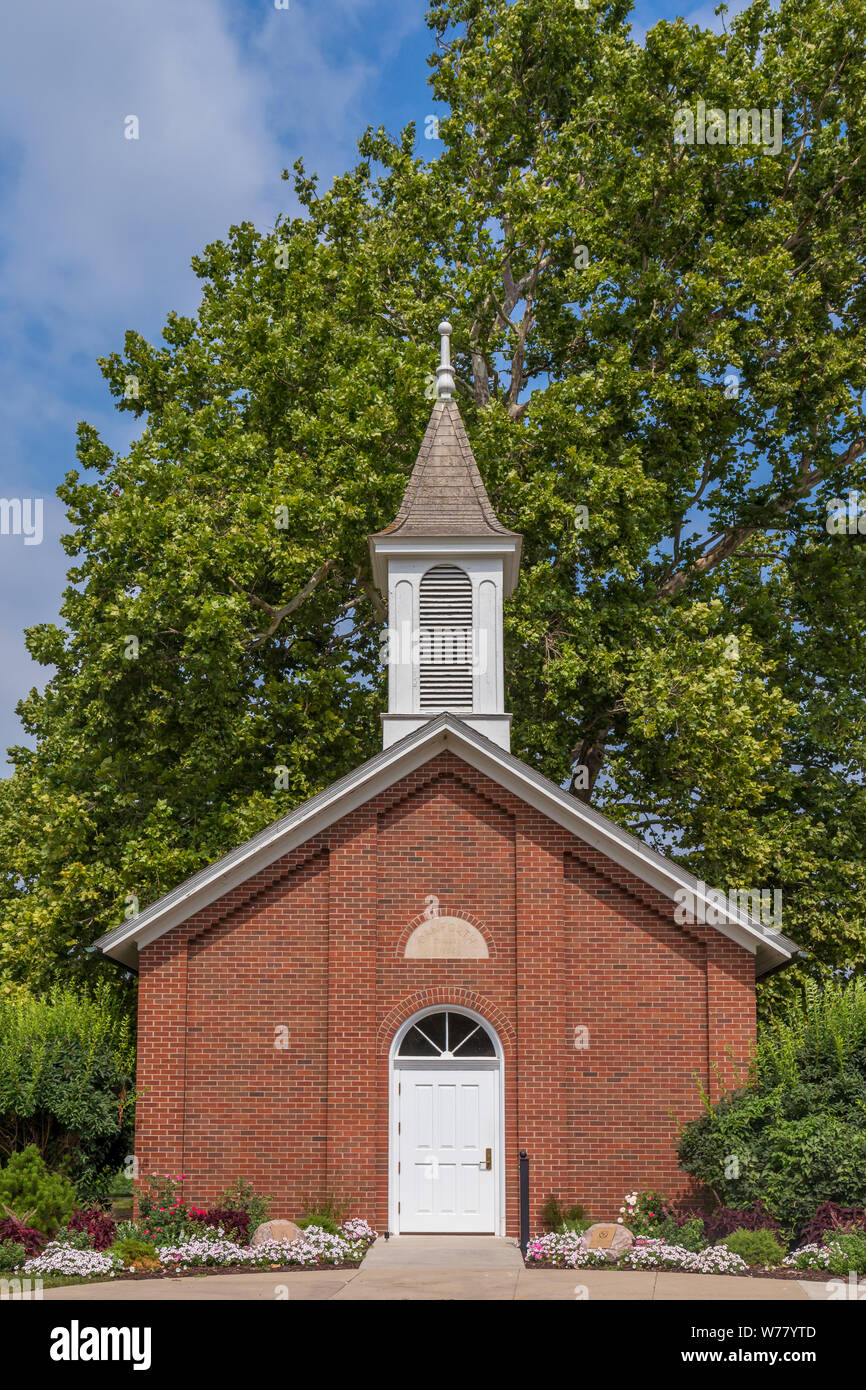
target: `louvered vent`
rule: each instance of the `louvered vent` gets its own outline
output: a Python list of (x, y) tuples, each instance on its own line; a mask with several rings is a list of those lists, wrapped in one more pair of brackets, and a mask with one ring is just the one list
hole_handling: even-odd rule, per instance
[(472, 650), (472, 586), (468, 575), (456, 566), (440, 565), (426, 571), (420, 583), (420, 630), (419, 639), (420, 683), (420, 705), (422, 709), (473, 709)]

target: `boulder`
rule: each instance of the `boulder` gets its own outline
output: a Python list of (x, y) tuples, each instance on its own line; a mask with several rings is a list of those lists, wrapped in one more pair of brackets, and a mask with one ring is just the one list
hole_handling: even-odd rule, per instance
[(254, 1232), (250, 1242), (251, 1246), (257, 1246), (272, 1240), (284, 1241), (288, 1242), (301, 1238), (303, 1233), (295, 1223), (286, 1219), (277, 1219), (265, 1222), (259, 1225)]
[(634, 1235), (623, 1225), (612, 1223), (598, 1223), (589, 1227), (583, 1234), (583, 1238), (589, 1247), (599, 1251), (607, 1259), (613, 1262), (634, 1244)]

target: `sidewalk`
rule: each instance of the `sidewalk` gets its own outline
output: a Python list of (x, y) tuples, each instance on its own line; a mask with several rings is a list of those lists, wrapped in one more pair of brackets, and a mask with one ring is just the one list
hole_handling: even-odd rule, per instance
[(287, 1271), (259, 1272), (237, 1275), (190, 1276), (169, 1280), (116, 1281), (45, 1290), (45, 1301), (245, 1301), (304, 1300), (405, 1301), (409, 1300), (492, 1301), (656, 1301), (660, 1300), (745, 1301), (807, 1301), (829, 1297), (824, 1283), (729, 1276), (698, 1275), (675, 1272), (597, 1270), (526, 1270), (517, 1248), (508, 1241), (494, 1237), (402, 1236), (375, 1242), (359, 1270)]

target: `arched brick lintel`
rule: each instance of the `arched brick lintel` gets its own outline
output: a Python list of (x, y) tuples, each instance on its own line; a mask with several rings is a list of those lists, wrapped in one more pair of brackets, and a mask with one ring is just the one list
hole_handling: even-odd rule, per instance
[(504, 1047), (512, 1048), (516, 1042), (516, 1030), (512, 1022), (497, 1005), (475, 991), (463, 988), (436, 987), (414, 992), (389, 1011), (378, 1028), (376, 1043), (377, 1051), (387, 1051), (390, 1047), (394, 1034), (403, 1022), (419, 1010), (437, 1005), (470, 1008), (487, 1020), (496, 1031)]

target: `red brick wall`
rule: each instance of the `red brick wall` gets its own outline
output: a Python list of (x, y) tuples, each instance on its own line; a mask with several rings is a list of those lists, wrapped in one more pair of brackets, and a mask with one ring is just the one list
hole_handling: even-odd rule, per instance
[[(443, 754), (145, 949), (141, 956), (137, 1149), (140, 1173), (187, 1173), (187, 1199), (207, 1202), (240, 1175), (274, 1196), (274, 1215), (295, 1215), (306, 1198), (327, 1193), (350, 1196), (354, 1211), (387, 1229), (389, 1051), (396, 1028), (415, 1010), (436, 1003), (466, 1004), (489, 1019), (504, 1046), (508, 1233), (517, 1229), (517, 1151), (525, 1147), (531, 1155), (534, 1217), (548, 1195), (581, 1201), (597, 1218), (614, 1218), (625, 1190), (652, 1185), (672, 1194), (688, 1187), (674, 1154), (676, 1124), (700, 1111), (695, 1075), (713, 1092), (732, 1071), (728, 1051), (744, 1061), (754, 1032), (753, 956), (710, 927), (675, 925), (672, 903), (450, 754)], [(490, 943), (488, 960), (408, 961), (401, 956), (408, 928), (434, 894), (442, 911), (471, 918)]]

